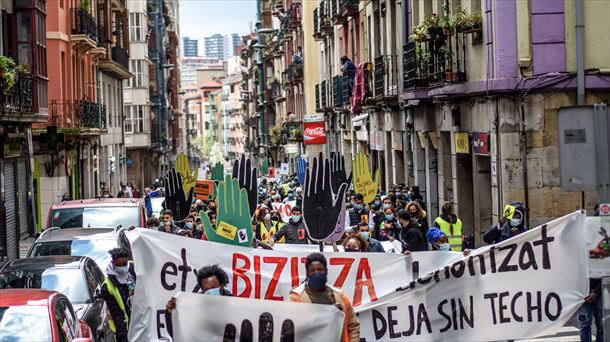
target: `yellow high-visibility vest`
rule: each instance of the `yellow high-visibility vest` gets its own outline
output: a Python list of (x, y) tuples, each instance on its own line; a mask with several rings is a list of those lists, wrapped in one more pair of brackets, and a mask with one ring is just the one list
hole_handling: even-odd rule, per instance
[(452, 251), (462, 252), (462, 244), (463, 240), (462, 231), (462, 223), (460, 219), (456, 219), (456, 223), (453, 223), (453, 235), (450, 228), (451, 223), (446, 221), (441, 217), (437, 217), (434, 223), (439, 226), (440, 230), (448, 237), (448, 241), (451, 246)]

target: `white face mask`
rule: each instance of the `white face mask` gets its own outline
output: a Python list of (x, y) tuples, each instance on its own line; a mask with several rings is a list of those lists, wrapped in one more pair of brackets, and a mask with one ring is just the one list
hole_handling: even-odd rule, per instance
[(360, 232), (360, 234), (363, 238), (368, 239), (369, 237), (369, 232)]
[(116, 266), (114, 267), (116, 271), (119, 275), (125, 275), (127, 274), (129, 270), (129, 266), (127, 265), (128, 266), (118, 267)]
[(271, 215), (268, 213), (264, 216), (264, 220), (270, 220), (271, 219)]
[(451, 247), (449, 243), (444, 243), (439, 245), (439, 250), (442, 251), (450, 251), (451, 249)]

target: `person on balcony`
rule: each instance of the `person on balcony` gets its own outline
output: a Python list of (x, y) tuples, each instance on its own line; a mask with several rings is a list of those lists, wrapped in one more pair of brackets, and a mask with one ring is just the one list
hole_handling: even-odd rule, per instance
[(354, 77), (355, 79), (357, 69), (355, 65), (348, 57), (344, 55), (340, 59), (342, 72), (348, 76), (350, 94), (352, 93), (354, 82)]

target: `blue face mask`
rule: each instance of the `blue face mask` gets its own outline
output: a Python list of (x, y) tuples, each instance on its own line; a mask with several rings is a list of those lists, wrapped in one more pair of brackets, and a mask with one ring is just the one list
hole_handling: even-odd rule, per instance
[(375, 203), (374, 204), (377, 206), (379, 206), (381, 203), (382, 202), (377, 200), (373, 202)]
[(308, 282), (308, 286), (316, 290), (322, 290), (326, 286), (327, 280), (327, 274), (325, 273), (320, 272), (316, 272), (312, 275), (308, 276), (307, 280)]
[(295, 223), (299, 222), (300, 218), (300, 216), (292, 215), (290, 219), (293, 223)]
[(383, 209), (387, 209), (390, 208), (390, 204), (383, 204)]
[(218, 296), (222, 295), (220, 293), (220, 288), (211, 288), (213, 289), (209, 289), (203, 294), (209, 295)]
[(392, 220), (394, 219), (394, 215), (392, 214), (386, 214), (386, 216), (385, 216), (387, 220)]
[(129, 265), (121, 267), (114, 266), (115, 271), (120, 275), (126, 275), (129, 271)]
[(363, 207), (363, 204), (359, 204), (357, 203), (353, 205), (356, 210), (360, 210), (363, 209), (364, 205)]
[(439, 249), (441, 251), (450, 251), (451, 249), (451, 247), (449, 243), (442, 243), (444, 244), (440, 244)]

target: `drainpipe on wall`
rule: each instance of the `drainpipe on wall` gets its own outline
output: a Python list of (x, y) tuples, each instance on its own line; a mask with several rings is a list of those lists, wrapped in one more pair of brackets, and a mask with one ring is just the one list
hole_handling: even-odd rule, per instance
[(524, 102), (521, 96), (520, 111), (520, 135), (522, 154), (523, 181), (524, 192), (524, 196), (525, 216), (526, 229), (529, 229), (530, 225), (529, 218), (530, 207), (529, 206), (528, 172), (527, 155), (527, 136), (525, 130), (525, 119)]
[(577, 72), (577, 106), (585, 106), (585, 86), (584, 63), (584, 9), (584, 5), (583, 0), (576, 0), (576, 23), (575, 27), (576, 31), (576, 50)]

